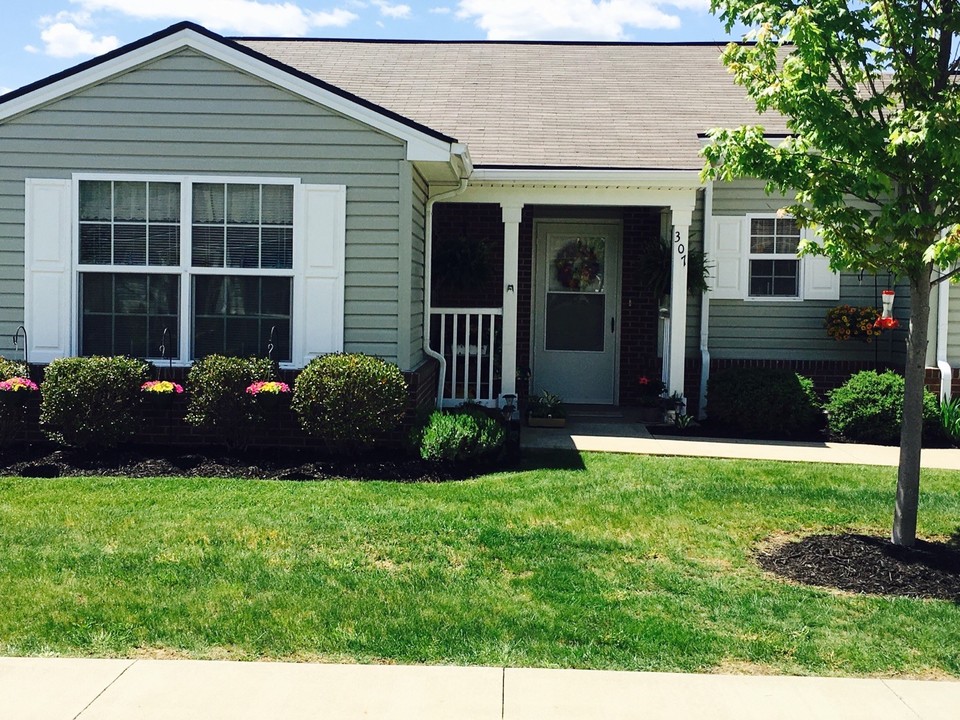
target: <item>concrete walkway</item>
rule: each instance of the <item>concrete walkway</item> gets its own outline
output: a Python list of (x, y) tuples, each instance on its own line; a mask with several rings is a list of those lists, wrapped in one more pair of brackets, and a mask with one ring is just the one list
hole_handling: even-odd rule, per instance
[(766, 676), (739, 676), (472, 667), (335, 665), (207, 661), (28, 658), (0, 658), (0, 717), (4, 720), (273, 720), (357, 719), (422, 720), (672, 720), (709, 718), (719, 720), (956, 720), (960, 711), (959, 682)]
[[(899, 447), (825, 442), (812, 443), (806, 442), (760, 441), (675, 437), (653, 437), (643, 424), (612, 418), (601, 421), (573, 417), (565, 429), (523, 427), (521, 433), (521, 446), (525, 448), (559, 449), (656, 455), (773, 460), (843, 464), (857, 464), (896, 467), (899, 463)], [(960, 449), (923, 449), (921, 456), (921, 467), (960, 470)]]

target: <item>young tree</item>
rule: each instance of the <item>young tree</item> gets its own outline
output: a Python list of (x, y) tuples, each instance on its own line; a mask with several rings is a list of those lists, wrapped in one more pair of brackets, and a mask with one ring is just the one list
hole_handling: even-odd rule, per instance
[(775, 144), (758, 125), (712, 131), (712, 142), (705, 150), (705, 178), (725, 180), (743, 176), (768, 179), (767, 190), (796, 195), (786, 212), (819, 231), (820, 242), (805, 244), (801, 251), (828, 256), (832, 268), (891, 272), (910, 281), (911, 303), (897, 492), (892, 541), (908, 547), (914, 543), (919, 492), (923, 386), (931, 287), (953, 276), (960, 251), (960, 99), (956, 35), (960, 27), (960, 0), (880, 0), (870, 3), (835, 0), (712, 0), (710, 9), (724, 21), (729, 32), (738, 21), (752, 28), (748, 43), (728, 45), (722, 59), (762, 113), (772, 111), (786, 116), (791, 136)]

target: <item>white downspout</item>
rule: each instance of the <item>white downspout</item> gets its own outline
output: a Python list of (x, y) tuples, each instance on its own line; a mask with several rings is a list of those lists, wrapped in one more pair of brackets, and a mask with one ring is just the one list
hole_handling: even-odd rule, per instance
[(953, 370), (948, 361), (949, 293), (949, 281), (939, 282), (938, 292), (937, 338), (936, 349), (937, 366), (940, 372), (940, 398), (950, 399), (952, 395), (952, 380)]
[[(710, 307), (710, 300), (709, 291), (704, 291), (701, 296), (700, 341), (701, 367), (698, 410), (697, 418), (702, 420), (705, 415), (706, 399), (706, 389), (710, 373), (709, 331)], [(714, 185), (712, 180), (706, 185), (704, 199), (704, 253), (709, 259), (708, 251), (713, 252), (713, 193)]]
[(433, 205), (438, 201), (445, 200), (456, 196), (467, 190), (468, 178), (462, 177), (458, 188), (428, 198), (426, 206), (425, 216), (424, 285), (423, 351), (426, 355), (437, 360), (439, 364), (437, 395), (437, 408), (441, 407), (446, 373), (446, 361), (442, 354), (435, 351), (430, 347), (431, 333), (432, 281), (432, 244), (433, 240), (432, 221)]

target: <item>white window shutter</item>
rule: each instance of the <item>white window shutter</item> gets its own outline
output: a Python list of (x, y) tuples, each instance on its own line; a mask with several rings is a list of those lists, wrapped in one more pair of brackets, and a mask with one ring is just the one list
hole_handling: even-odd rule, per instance
[[(840, 294), (840, 274), (832, 271), (829, 266), (829, 259), (824, 256), (816, 256), (808, 255), (803, 258), (803, 296), (805, 300), (839, 300)], [(818, 239), (813, 231), (805, 228), (803, 237), (814, 242)]]
[(344, 286), (346, 187), (341, 185), (303, 185), (298, 188), (298, 207), (294, 241), (295, 249), (295, 273), (293, 358), (295, 364), (306, 364), (311, 358), (328, 353), (342, 351), (344, 344)]
[(55, 179), (27, 179), (25, 185), (25, 266), (24, 317), (28, 338), (28, 355), (31, 362), (48, 363), (57, 358), (68, 356), (71, 351), (72, 305), (72, 228), (71, 181)]
[(743, 299), (746, 294), (746, 254), (747, 250), (746, 229), (746, 218), (740, 217), (714, 216), (712, 226), (712, 248), (707, 250), (707, 263), (711, 266), (709, 279), (710, 299)]

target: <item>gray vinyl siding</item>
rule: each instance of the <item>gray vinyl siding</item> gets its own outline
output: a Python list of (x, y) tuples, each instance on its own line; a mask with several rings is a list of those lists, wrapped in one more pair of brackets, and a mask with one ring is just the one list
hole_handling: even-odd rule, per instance
[(428, 196), (428, 186), (424, 178), (414, 169), (412, 191), (412, 224), (411, 283), (410, 352), (411, 364), (414, 368), (424, 359), (423, 346), (424, 333), (423, 322), (424, 300), (424, 265), (426, 218), (426, 208)]
[[(886, 332), (873, 344), (855, 340), (839, 342), (827, 336), (824, 322), (827, 311), (839, 304), (880, 307), (880, 291), (891, 286), (893, 279), (884, 273), (878, 277), (844, 272), (841, 276), (839, 300), (772, 301), (710, 300), (709, 345), (712, 359), (765, 359), (838, 361), (843, 360), (903, 364), (905, 330)], [(782, 196), (768, 196), (764, 191), (764, 182), (756, 180), (740, 180), (728, 183), (717, 183), (714, 188), (713, 215), (741, 216), (747, 213), (774, 213), (790, 201)], [(901, 283), (893, 287), (897, 291), (895, 314), (905, 329), (909, 315), (909, 286)]]
[[(701, 301), (702, 294), (688, 294), (687, 301), (686, 350), (686, 357), (691, 358), (699, 356), (700, 336)], [(697, 195), (697, 199), (689, 232), (689, 242), (691, 250), (702, 250), (704, 243), (704, 222), (705, 214), (704, 193), (701, 189)]]
[(347, 185), (344, 349), (372, 353), (393, 361), (407, 353), (398, 353), (400, 208), (411, 201), (401, 193), (400, 174), (406, 160), (403, 142), (189, 49), (183, 50), (0, 124), (0, 339), (0, 353), (10, 354), (10, 336), (23, 319), (23, 211), (25, 178), (69, 178), (76, 172), (295, 177), (304, 183)]
[(960, 366), (960, 286), (951, 283), (949, 291), (948, 314), (948, 332), (947, 355), (948, 362), (955, 368)]

